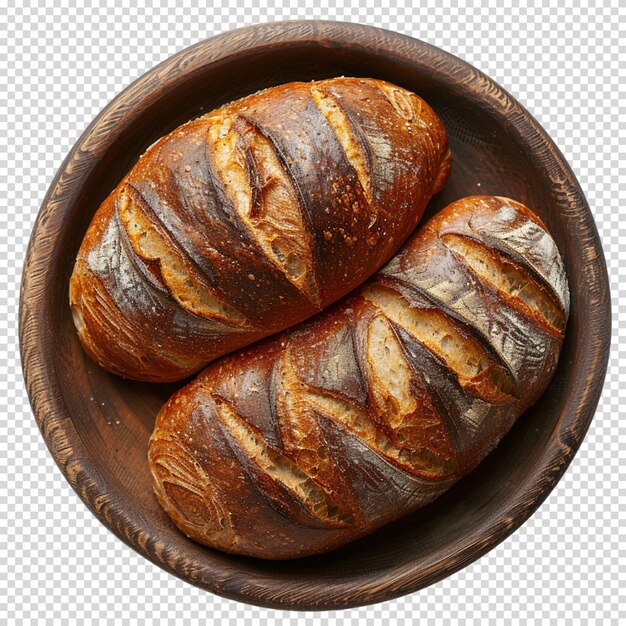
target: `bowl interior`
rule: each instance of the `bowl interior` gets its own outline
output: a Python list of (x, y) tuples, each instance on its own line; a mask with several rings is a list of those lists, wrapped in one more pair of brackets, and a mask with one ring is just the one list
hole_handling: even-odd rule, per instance
[[(563, 420), (573, 413), (571, 389), (581, 375), (585, 320), (576, 225), (564, 212), (564, 199), (557, 193), (544, 159), (536, 154), (537, 138), (530, 132), (523, 138), (507, 114), (481, 95), (481, 75), (471, 88), (431, 62), (432, 49), (416, 42), (413, 62), (378, 45), (321, 42), (312, 37), (299, 41), (271, 40), (201, 65), (196, 58), (203, 50), (194, 47), (180, 62), (178, 74), (169, 70), (165, 81), (158, 67), (141, 87), (145, 97), (98, 124), (109, 124), (109, 135), (87, 138), (91, 165), (74, 180), (72, 196), (66, 199), (49, 260), (46, 281), (50, 288), (41, 315), (41, 346), (47, 354), (49, 377), (54, 380), (81, 446), (80, 471), (91, 473), (106, 490), (106, 511), (99, 508), (94, 487), (81, 495), (105, 523), (143, 554), (185, 579), (224, 595), (263, 605), (326, 608), (379, 601), (435, 581), (480, 555), (524, 520), (510, 518), (511, 502), (526, 502), (526, 518), (542, 500), (558, 476), (540, 490), (531, 484), (536, 478), (535, 470), (561, 434)], [(295, 80), (308, 80), (340, 75), (376, 77), (394, 82), (423, 96), (442, 118), (447, 130), (453, 158), (452, 174), (443, 191), (430, 204), (426, 218), (452, 201), (469, 194), (507, 195), (531, 207), (546, 223), (563, 254), (570, 280), (572, 308), (560, 365), (549, 388), (540, 401), (523, 416), (491, 455), (474, 471), (435, 502), (361, 540), (325, 555), (292, 561), (274, 562), (224, 554), (193, 543), (175, 528), (153, 495), (146, 455), (147, 445), (156, 414), (167, 397), (184, 383), (160, 385), (127, 381), (102, 371), (83, 354), (68, 307), (68, 281), (81, 239), (95, 210), (147, 146), (179, 124), (232, 99), (272, 85)], [(442, 63), (461, 63), (448, 56), (436, 58)]]

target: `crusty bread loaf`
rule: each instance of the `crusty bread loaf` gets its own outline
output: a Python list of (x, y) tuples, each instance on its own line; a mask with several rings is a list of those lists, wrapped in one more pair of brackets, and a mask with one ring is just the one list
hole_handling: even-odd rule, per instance
[(423, 227), (359, 292), (298, 327), (215, 362), (169, 400), (160, 413), (150, 442), (149, 458), (158, 500), (176, 523), (190, 538), (222, 550), (271, 559), (293, 558), (327, 551), (364, 535), (432, 500), (474, 467), (497, 443), (517, 417), (541, 395), (553, 375), (560, 351), (569, 308), (569, 294), (563, 265), (555, 244), (540, 220), (521, 204), (505, 198), (477, 196), (454, 202)]
[(432, 109), (418, 96), (386, 82), (370, 79), (338, 78), (309, 83), (291, 83), (266, 90), (226, 105), (177, 129), (152, 145), (99, 208), (82, 243), (70, 284), (70, 299), (75, 323), (87, 353), (103, 368), (132, 379), (162, 381), (182, 379), (217, 357), (301, 321), (348, 293), (387, 261), (416, 226), (430, 197), (442, 187), (451, 166), (445, 131)]

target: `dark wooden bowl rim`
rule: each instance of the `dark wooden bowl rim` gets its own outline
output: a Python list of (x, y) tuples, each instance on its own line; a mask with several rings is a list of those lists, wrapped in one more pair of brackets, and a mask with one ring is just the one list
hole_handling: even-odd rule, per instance
[[(20, 300), (20, 336), (23, 370), (31, 405), (46, 444), (66, 478), (94, 514), (122, 540), (151, 561), (180, 578), (225, 597), (259, 605), (281, 608), (318, 609), (343, 608), (387, 600), (422, 588), (448, 576), (490, 550), (520, 526), (544, 500), (565, 471), (583, 440), (597, 405), (607, 365), (610, 325), (608, 282), (602, 249), (588, 204), (572, 172), (556, 146), (534, 118), (501, 87), (467, 63), (431, 45), (392, 32), (356, 24), (315, 21), (295, 21), (258, 25), (222, 34), (185, 49), (149, 71), (116, 97), (93, 121), (66, 158), (45, 196), (32, 234), (25, 263)], [(185, 554), (171, 554), (167, 545), (159, 545), (159, 537), (145, 537), (144, 520), (134, 511), (118, 507), (115, 490), (92, 464), (64, 403), (52, 357), (54, 345), (45, 325), (50, 312), (47, 294), (55, 287), (46, 280), (47, 264), (54, 254), (56, 237), (62, 225), (72, 187), (94, 166), (103, 150), (102, 136), (138, 108), (193, 75), (201, 67), (272, 46), (301, 45), (376, 50), (381, 54), (393, 55), (399, 63), (422, 64), (456, 86), (465, 96), (506, 120), (513, 135), (533, 138), (533, 148), (544, 161), (552, 179), (563, 191), (563, 206), (567, 208), (568, 218), (578, 220), (585, 278), (597, 288), (598, 297), (588, 315), (587, 334), (583, 348), (585, 374), (578, 372), (569, 411), (563, 415), (545, 454), (526, 476), (524, 484), (512, 492), (504, 514), (495, 519), (485, 519), (483, 527), (468, 532), (457, 545), (456, 551), (419, 570), (406, 563), (382, 572), (365, 572), (356, 580), (319, 579), (305, 588), (288, 580), (247, 576), (235, 567), (211, 567), (211, 561), (199, 562)], [(94, 149), (93, 137), (99, 137), (98, 150)]]

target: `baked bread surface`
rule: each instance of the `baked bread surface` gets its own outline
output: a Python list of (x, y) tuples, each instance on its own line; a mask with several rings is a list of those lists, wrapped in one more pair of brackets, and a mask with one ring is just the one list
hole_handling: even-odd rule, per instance
[(148, 448), (157, 499), (181, 530), (195, 540), (221, 550), (270, 559), (284, 559), (328, 552), (428, 503), (473, 469), (496, 444), (519, 416), (542, 395), (556, 368), (569, 310), (569, 294), (562, 259), (544, 224), (526, 207), (505, 197), (474, 196), (454, 202), (432, 219), (404, 245), (400, 252), (356, 293), (299, 326), (215, 362), (169, 400), (160, 413)]
[(431, 196), (441, 188), (449, 173), (450, 159), (444, 127), (432, 109), (417, 95), (386, 82), (372, 79), (339, 78), (307, 83), (291, 83), (274, 87), (233, 102), (180, 127), (151, 146), (98, 209), (81, 245), (70, 283), (70, 304), (84, 350), (103, 368), (128, 378), (151, 381), (171, 381), (189, 376), (215, 358), (302, 321), (342, 297), (388, 261), (417, 224)]

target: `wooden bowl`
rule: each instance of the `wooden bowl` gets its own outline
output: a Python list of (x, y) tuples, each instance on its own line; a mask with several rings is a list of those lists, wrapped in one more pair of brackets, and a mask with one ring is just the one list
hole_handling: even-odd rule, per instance
[[(21, 292), (20, 331), (23, 368), (32, 407), (48, 447), (65, 476), (94, 514), (122, 540), (159, 566), (189, 582), (223, 596), (263, 606), (304, 609), (342, 608), (382, 601), (421, 589), (472, 562), (508, 536), (533, 513), (562, 475), (582, 441), (597, 404), (608, 360), (610, 311), (606, 268), (595, 225), (584, 195), (562, 155), (533, 117), (501, 87), (466, 63), (428, 44), (394, 33), (355, 24), (324, 22), (289, 22), (260, 25), (223, 34), (186, 49), (148, 72), (111, 102), (83, 134), (63, 164), (42, 204), (28, 249)], [(418, 93), (432, 105), (445, 123), (453, 156), (452, 174), (442, 193), (430, 204), (429, 215), (466, 194), (505, 195), (529, 205), (546, 222), (562, 253), (570, 281), (572, 305), (563, 352), (554, 380), (540, 401), (526, 414), (479, 468), (430, 505), (361, 540), (325, 555), (290, 561), (274, 562), (225, 554), (194, 543), (177, 530), (154, 498), (145, 450), (155, 417), (165, 399), (181, 384), (159, 385), (126, 381), (100, 370), (82, 351), (68, 307), (68, 281), (78, 247), (95, 210), (148, 145), (183, 122), (232, 99), (283, 82), (324, 78), (337, 75), (382, 77)]]

